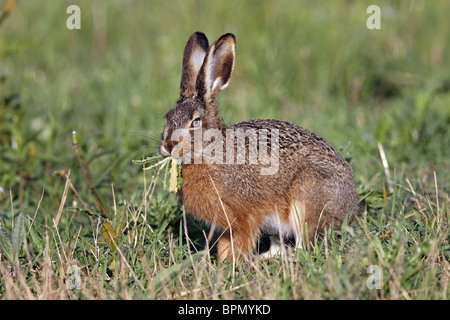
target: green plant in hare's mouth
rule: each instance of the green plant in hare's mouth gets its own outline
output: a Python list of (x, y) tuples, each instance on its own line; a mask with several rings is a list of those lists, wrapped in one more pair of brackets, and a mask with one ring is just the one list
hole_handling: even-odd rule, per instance
[[(176, 193), (181, 187), (182, 180), (181, 175), (181, 161), (172, 157), (164, 157), (161, 155), (156, 155), (154, 156), (148, 157), (142, 160), (132, 160), (132, 163), (136, 165), (142, 165), (144, 166), (143, 170), (149, 170), (154, 168), (159, 167), (158, 171), (165, 169), (164, 180), (164, 189), (166, 189), (166, 179), (168, 174), (170, 174), (169, 180), (169, 184), (168, 191)], [(146, 168), (145, 164), (155, 162)]]

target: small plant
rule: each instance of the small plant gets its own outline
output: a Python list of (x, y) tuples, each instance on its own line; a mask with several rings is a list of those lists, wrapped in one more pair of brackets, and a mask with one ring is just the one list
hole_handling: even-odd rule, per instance
[[(133, 160), (132, 163), (136, 165), (144, 165), (144, 170), (149, 170), (158, 167), (158, 172), (165, 168), (164, 181), (164, 189), (166, 189), (166, 179), (168, 174), (170, 174), (169, 181), (169, 192), (177, 192), (181, 187), (182, 180), (181, 175), (181, 163), (179, 160), (172, 157), (164, 157), (161, 155), (156, 155), (142, 160)], [(145, 164), (155, 162), (147, 167), (145, 167)], [(168, 167), (170, 162), (170, 168)], [(164, 158), (161, 160), (159, 159)]]
[(25, 232), (25, 219), (23, 213), (20, 213), (19, 216), (14, 219), (14, 225), (12, 233), (12, 237), (5, 228), (0, 227), (0, 246), (1, 252), (6, 258), (13, 267), (13, 276), (17, 277), (19, 266), (19, 254), (21, 250)]

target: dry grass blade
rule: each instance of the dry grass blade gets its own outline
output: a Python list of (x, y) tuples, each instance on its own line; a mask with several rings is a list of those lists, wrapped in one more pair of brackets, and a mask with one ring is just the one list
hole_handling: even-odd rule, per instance
[(19, 0), (9, 0), (4, 7), (3, 10), (2, 14), (0, 16), (0, 25), (1, 25), (8, 15), (9, 15), (16, 5), (18, 1)]
[(58, 211), (56, 216), (53, 222), (54, 227), (57, 228), (66, 202), (67, 197), (70, 184), (70, 169), (69, 172), (67, 174), (66, 181), (63, 194), (61, 199)]
[(388, 182), (389, 188), (389, 192), (392, 193), (394, 192), (393, 185), (392, 187), (393, 184), (390, 173), (389, 168), (388, 162), (385, 154), (384, 149), (381, 143), (379, 142), (377, 142), (377, 144), (382, 162), (382, 163), (385, 173)]

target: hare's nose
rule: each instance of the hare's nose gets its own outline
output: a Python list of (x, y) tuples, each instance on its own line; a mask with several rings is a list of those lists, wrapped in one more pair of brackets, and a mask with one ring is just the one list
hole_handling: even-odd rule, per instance
[(173, 148), (170, 148), (172, 147), (165, 145), (163, 142), (160, 147), (160, 151), (161, 155), (166, 156), (170, 156), (171, 154), (171, 152)]

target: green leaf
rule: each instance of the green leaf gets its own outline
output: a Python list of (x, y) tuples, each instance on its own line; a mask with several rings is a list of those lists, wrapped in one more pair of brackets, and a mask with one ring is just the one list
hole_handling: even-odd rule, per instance
[(135, 165), (142, 165), (146, 164), (150, 162), (154, 162), (155, 160), (159, 160), (163, 158), (163, 156), (159, 154), (157, 154), (157, 155), (145, 158), (146, 159), (140, 160), (132, 160), (132, 164)]
[(12, 237), (12, 246), (13, 262), (18, 262), (19, 253), (22, 245), (23, 239), (25, 232), (25, 219), (23, 213), (22, 213), (15, 219), (14, 223), (14, 227)]
[(12, 248), (10, 236), (7, 231), (3, 228), (0, 228), (0, 249), (2, 253), (11, 263), (13, 262), (12, 255)]
[(30, 235), (31, 241), (36, 248), (37, 248), (39, 252), (42, 252), (44, 249), (45, 243), (41, 236), (39, 234), (37, 230), (34, 230), (38, 228), (29, 228), (28, 235)]
[(364, 201), (369, 207), (371, 207), (376, 209), (380, 209), (386, 206), (386, 198), (390, 197), (393, 193), (385, 193), (375, 190), (367, 190), (360, 193), (361, 198), (362, 196)]

